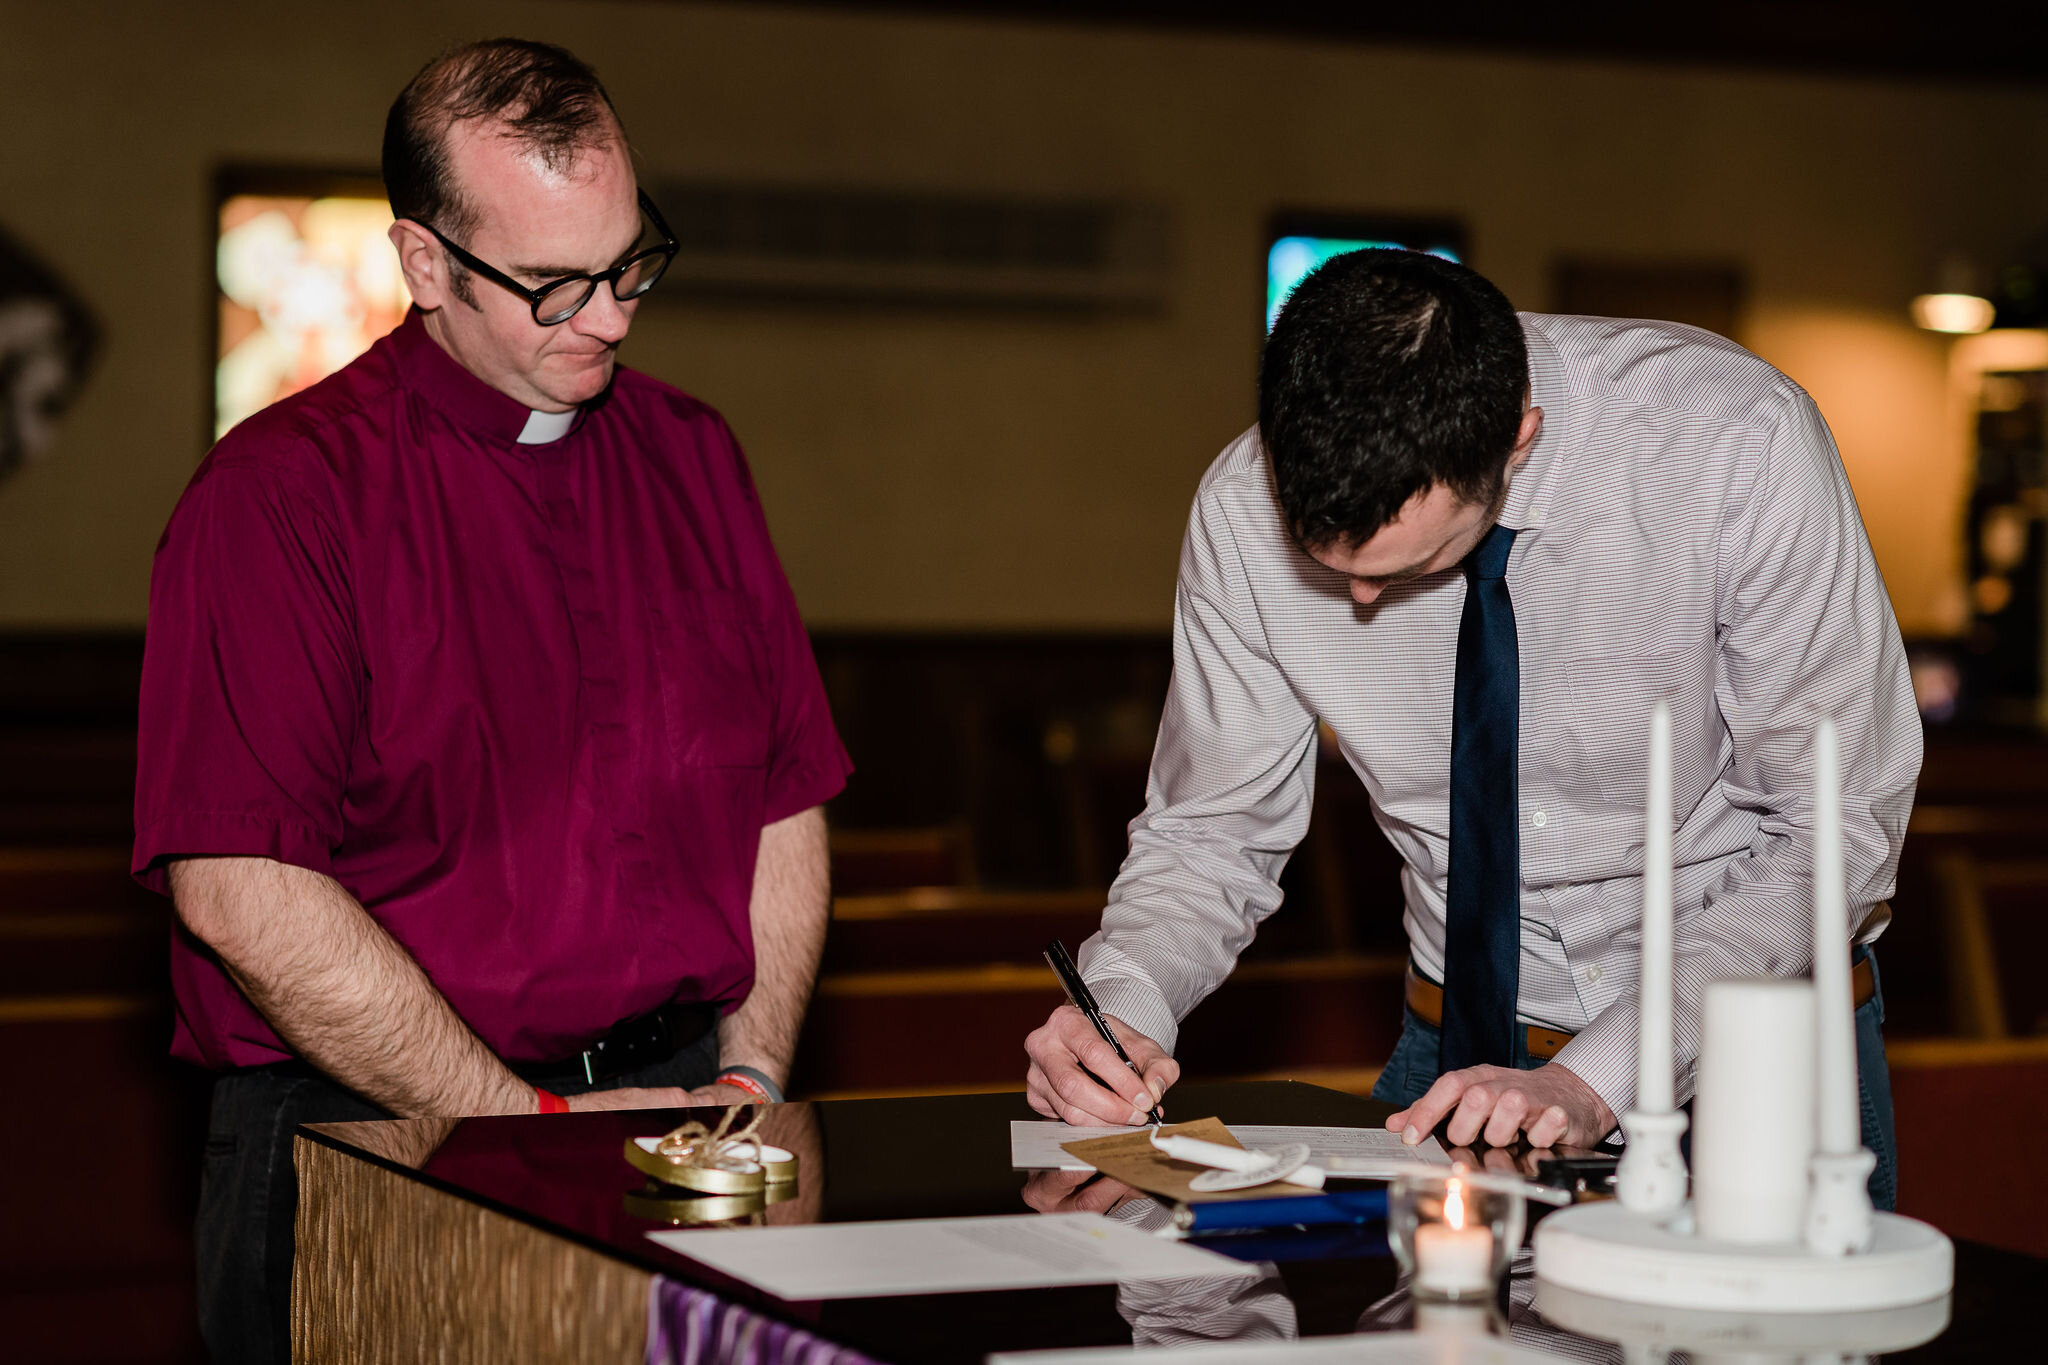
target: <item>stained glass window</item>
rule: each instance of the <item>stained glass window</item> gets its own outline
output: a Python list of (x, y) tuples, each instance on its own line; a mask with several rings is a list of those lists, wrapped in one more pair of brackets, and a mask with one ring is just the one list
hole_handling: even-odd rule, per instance
[(214, 409), (216, 438), (249, 415), (339, 369), (400, 322), (410, 302), (387, 231), (393, 219), (387, 203), (371, 182), (357, 193), (224, 193), (219, 202), (216, 259), (219, 313)]

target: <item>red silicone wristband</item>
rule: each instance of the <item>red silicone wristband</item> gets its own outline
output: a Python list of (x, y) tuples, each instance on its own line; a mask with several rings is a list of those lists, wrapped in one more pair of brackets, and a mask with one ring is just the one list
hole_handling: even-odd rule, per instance
[(765, 1103), (772, 1101), (768, 1091), (752, 1078), (743, 1074), (733, 1073), (723, 1073), (716, 1077), (714, 1083), (727, 1084), (743, 1090)]
[(539, 1113), (566, 1113), (571, 1111), (565, 1099), (549, 1092), (535, 1088)]

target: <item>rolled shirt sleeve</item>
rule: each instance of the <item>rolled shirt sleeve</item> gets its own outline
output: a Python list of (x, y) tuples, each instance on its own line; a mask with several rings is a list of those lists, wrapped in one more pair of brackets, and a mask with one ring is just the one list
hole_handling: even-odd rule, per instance
[[(1752, 849), (1729, 860), (1701, 902), (1678, 907), (1674, 931), (1674, 1078), (1681, 1103), (1691, 1094), (1704, 988), (1714, 980), (1757, 975), (1794, 976), (1810, 968), (1812, 957), (1814, 732), (1819, 717), (1834, 717), (1841, 745), (1845, 882), (1852, 934), (1876, 903), (1890, 895), (1922, 757), (1922, 736), (1899, 630), (1832, 437), (1811, 399), (1788, 384), (1783, 413), (1748, 489), (1727, 506), (1720, 542), (1715, 697), (1732, 739), (1733, 759), (1719, 780), (1725, 801), (1760, 817)], [(1592, 1086), (1619, 1117), (1633, 1104), (1638, 996), (1632, 985), (1555, 1057)]]
[(352, 632), (342, 545), (327, 514), (276, 464), (256, 468), (228, 457), (218, 459), (190, 488), (167, 527), (155, 555), (141, 694), (133, 870), (148, 887), (168, 894), (166, 863), (181, 856), (257, 855), (331, 875), (342, 828), (341, 804), (351, 740), (361, 707), (362, 669)]

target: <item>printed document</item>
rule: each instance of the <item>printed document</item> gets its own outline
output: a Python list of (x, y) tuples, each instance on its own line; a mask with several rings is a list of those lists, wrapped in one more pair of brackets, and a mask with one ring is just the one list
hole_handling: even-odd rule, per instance
[(1148, 1280), (1246, 1277), (1257, 1273), (1257, 1267), (1180, 1242), (1161, 1239), (1094, 1214), (1026, 1215), (867, 1222), (752, 1228), (658, 1231), (646, 1234), (664, 1247), (784, 1299), (797, 1301), (1098, 1284)]

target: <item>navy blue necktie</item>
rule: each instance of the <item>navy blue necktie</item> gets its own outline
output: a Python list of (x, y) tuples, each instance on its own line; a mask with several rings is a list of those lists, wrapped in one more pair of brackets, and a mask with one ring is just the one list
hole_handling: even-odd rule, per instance
[(1440, 1067), (1447, 1071), (1483, 1064), (1511, 1066), (1519, 970), (1519, 853), (1518, 802), (1519, 650), (1512, 604), (1504, 574), (1516, 531), (1496, 524), (1463, 564), (1468, 583), (1457, 645), (1453, 711), (1446, 949)]

